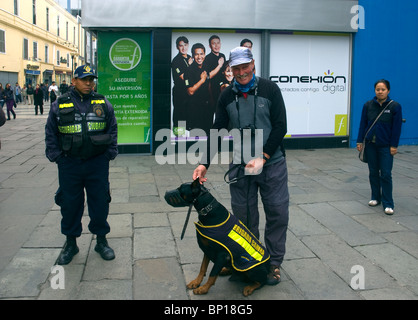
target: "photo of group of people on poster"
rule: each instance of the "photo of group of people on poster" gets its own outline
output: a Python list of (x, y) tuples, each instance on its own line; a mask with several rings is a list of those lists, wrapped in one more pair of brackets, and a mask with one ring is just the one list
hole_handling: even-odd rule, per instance
[[(231, 84), (233, 77), (228, 61), (229, 51), (238, 46), (247, 46), (252, 49), (255, 45), (259, 44), (259, 34), (253, 34), (206, 34), (193, 32), (189, 33), (173, 33), (173, 55), (171, 67), (173, 81), (172, 96), (172, 126), (173, 138), (185, 138), (190, 137), (190, 130), (199, 129), (207, 136), (214, 120), (217, 101), (222, 90)], [(255, 57), (258, 55), (253, 53)]]

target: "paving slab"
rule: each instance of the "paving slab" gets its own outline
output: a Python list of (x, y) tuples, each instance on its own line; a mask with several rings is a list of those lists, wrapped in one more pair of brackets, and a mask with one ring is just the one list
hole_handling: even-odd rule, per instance
[(319, 258), (311, 258), (309, 259), (300, 259), (288, 261), (285, 261), (282, 266), (285, 271), (293, 281), (302, 293), (304, 299), (311, 300), (357, 300), (362, 298), (358, 294), (324, 263)]
[(167, 258), (146, 259), (142, 259), (135, 261), (134, 270), (134, 277), (133, 298), (140, 300), (187, 300), (188, 298), (184, 280), (183, 271), (175, 257), (165, 257)]
[(361, 245), (386, 242), (383, 238), (367, 229), (367, 228), (350, 217), (337, 210), (327, 203), (316, 203), (314, 204), (306, 204), (300, 205), (301, 208), (313, 217), (319, 221), (326, 227), (338, 235), (351, 245)]
[(60, 251), (59, 249), (20, 249), (8, 266), (0, 273), (0, 298), (12, 298), (35, 297), (39, 296), (40, 290), (39, 285), (46, 281), (51, 271), (51, 265), (52, 267)]
[(390, 243), (382, 243), (384, 244), (367, 245), (358, 247), (357, 250), (372, 261), (381, 267), (387, 273), (397, 280), (401, 286), (416, 285), (418, 282), (418, 264), (416, 258), (415, 258), (398, 247)]

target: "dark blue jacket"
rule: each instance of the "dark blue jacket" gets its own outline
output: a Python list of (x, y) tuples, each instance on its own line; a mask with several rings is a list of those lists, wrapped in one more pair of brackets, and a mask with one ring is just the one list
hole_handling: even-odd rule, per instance
[[(52, 162), (57, 161), (63, 154), (59, 141), (58, 118), (59, 114), (58, 107), (58, 99), (51, 106), (47, 122), (45, 128), (46, 157)], [(105, 102), (108, 109), (108, 115), (106, 129), (106, 133), (110, 134), (112, 139), (110, 144), (105, 152), (105, 156), (112, 161), (118, 155), (117, 138), (117, 124), (113, 108), (110, 102), (105, 98)], [(95, 93), (93, 90), (90, 94), (82, 96), (73, 88), (70, 91), (71, 100), (80, 113), (86, 113), (91, 103), (91, 100), (95, 98)]]
[[(375, 140), (376, 146), (383, 147), (393, 147), (397, 148), (398, 146), (401, 133), (402, 119), (402, 109), (400, 104), (394, 101), (393, 101), (385, 111), (367, 135), (366, 140), (371, 141)], [(363, 107), (359, 130), (357, 143), (361, 143), (363, 140), (366, 133), (376, 118), (387, 104), (392, 100), (388, 97), (382, 106), (377, 102), (377, 98), (375, 96), (374, 99), (366, 102)]]

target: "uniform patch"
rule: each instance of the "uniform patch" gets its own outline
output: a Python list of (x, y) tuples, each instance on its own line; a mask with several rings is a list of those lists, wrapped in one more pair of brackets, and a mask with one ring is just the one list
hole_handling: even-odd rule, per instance
[(102, 106), (103, 105), (96, 105), (93, 107), (93, 111), (96, 115), (96, 116), (100, 117), (104, 115), (104, 110)]

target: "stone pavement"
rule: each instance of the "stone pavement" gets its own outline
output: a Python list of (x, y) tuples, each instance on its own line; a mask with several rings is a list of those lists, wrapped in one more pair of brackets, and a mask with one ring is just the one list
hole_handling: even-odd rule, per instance
[[(0, 130), (2, 145), (0, 153), (0, 299), (75, 299), (206, 300), (286, 300), (339, 299), (358, 300), (391, 299), (414, 300), (418, 299), (418, 146), (400, 146), (393, 170), (395, 209), (395, 216), (386, 216), (381, 207), (372, 208), (367, 205), (370, 195), (367, 166), (358, 160), (356, 149), (287, 150), (287, 161), (289, 170), (290, 214), (286, 256), (282, 268), (282, 282), (276, 286), (265, 286), (246, 299), (242, 295), (243, 283), (229, 282), (227, 277), (221, 277), (206, 296), (196, 296), (186, 289), (186, 284), (197, 275), (202, 257), (196, 242), (193, 223), (197, 218), (196, 213), (192, 214), (185, 237), (179, 240), (187, 209), (173, 209), (165, 203), (163, 197), (166, 190), (175, 188), (184, 182), (190, 181), (194, 165), (159, 165), (150, 155), (119, 155), (111, 164), (110, 180), (112, 193), (109, 221), (112, 229), (108, 237), (110, 245), (116, 250), (116, 260), (104, 262), (94, 250), (95, 240), (86, 228), (89, 220), (87, 212), (83, 218), (84, 231), (78, 242), (80, 251), (69, 265), (57, 270), (52, 269), (66, 238), (59, 233), (60, 211), (54, 203), (54, 194), (58, 186), (56, 166), (44, 157), (44, 127), (49, 107), (43, 116), (35, 116), (31, 108), (19, 104), (16, 120), (8, 121)], [(227, 165), (212, 165), (207, 176), (210, 181), (207, 185), (218, 200), (230, 209), (228, 186), (222, 184)]]

